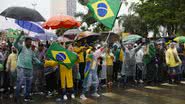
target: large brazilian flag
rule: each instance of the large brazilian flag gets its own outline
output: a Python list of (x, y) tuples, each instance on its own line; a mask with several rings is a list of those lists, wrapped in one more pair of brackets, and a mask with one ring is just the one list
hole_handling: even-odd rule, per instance
[(46, 56), (51, 59), (59, 63), (60, 64), (64, 65), (69, 69), (71, 69), (77, 60), (77, 55), (74, 53), (64, 48), (58, 43), (54, 42), (49, 48), (46, 53)]
[(109, 28), (110, 28), (111, 30), (114, 25), (114, 23), (118, 14), (119, 10), (121, 6), (121, 1), (119, 0), (89, 0), (88, 5), (87, 5), (90, 10), (94, 15), (95, 18), (103, 24)]

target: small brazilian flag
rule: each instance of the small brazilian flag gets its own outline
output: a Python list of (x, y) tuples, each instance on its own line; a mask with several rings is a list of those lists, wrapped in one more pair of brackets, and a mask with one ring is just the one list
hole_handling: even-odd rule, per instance
[(71, 69), (77, 60), (77, 55), (74, 53), (64, 48), (58, 43), (54, 42), (49, 48), (46, 53), (46, 56), (51, 59), (59, 63), (60, 64), (64, 65), (69, 69)]
[(144, 64), (148, 64), (153, 60), (151, 59), (156, 59), (154, 58), (156, 54), (156, 52), (155, 45), (152, 43), (148, 44), (148, 45), (147, 49), (148, 47), (148, 54), (144, 55), (143, 59), (144, 63)]
[(110, 28), (111, 30), (114, 25), (114, 23), (118, 14), (119, 10), (121, 6), (121, 1), (119, 0), (89, 0), (88, 5), (87, 5), (90, 10), (94, 15), (95, 18), (103, 24), (109, 28)]

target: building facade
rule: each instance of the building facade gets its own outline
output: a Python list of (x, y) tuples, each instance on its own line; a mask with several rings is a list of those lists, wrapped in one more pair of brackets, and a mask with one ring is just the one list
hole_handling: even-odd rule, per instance
[(50, 11), (51, 9), (50, 14), (51, 16), (60, 15), (67, 15), (74, 16), (76, 12), (76, 6), (77, 0), (50, 0), (51, 3), (49, 4), (51, 4), (50, 9), (51, 7)]
[(77, 1), (75, 0), (67, 0), (67, 15), (74, 16), (75, 16), (76, 10), (76, 5)]

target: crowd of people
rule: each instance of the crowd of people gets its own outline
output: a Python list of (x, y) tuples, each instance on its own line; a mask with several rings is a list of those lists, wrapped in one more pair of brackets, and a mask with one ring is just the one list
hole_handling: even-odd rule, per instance
[(11, 43), (8, 41), (2, 42), (0, 46), (0, 83), (1, 93), (8, 95), (11, 98), (20, 99), (22, 89), (24, 89), (24, 101), (32, 101), (32, 94), (37, 94), (46, 95), (46, 97), (50, 97), (56, 94), (62, 96), (58, 100), (66, 100), (70, 98), (74, 99), (79, 93), (82, 100), (87, 100), (87, 92), (92, 92), (92, 96), (99, 97), (98, 90), (101, 87), (106, 87), (111, 89), (116, 83), (121, 83), (125, 86), (131, 83), (134, 84), (143, 84), (152, 85), (162, 83), (168, 81), (171, 85), (172, 83), (179, 84), (183, 79), (185, 64), (185, 53), (184, 44), (179, 44), (173, 41), (169, 44), (152, 42), (153, 41), (147, 42), (134, 43), (122, 44), (108, 44), (104, 43), (100, 44), (95, 44), (92, 46), (84, 45), (79, 42), (67, 44), (61, 42), (61, 46), (62, 46), (78, 55), (78, 59), (72, 69), (69, 69), (63, 65), (61, 65), (54, 61), (49, 59), (46, 55), (46, 52), (50, 44), (44, 44), (40, 41), (37, 46), (32, 44), (32, 39), (28, 37), (25, 38), (24, 42), (20, 42), (20, 40), (23, 35), (21, 35), (14, 41), (16, 42)]

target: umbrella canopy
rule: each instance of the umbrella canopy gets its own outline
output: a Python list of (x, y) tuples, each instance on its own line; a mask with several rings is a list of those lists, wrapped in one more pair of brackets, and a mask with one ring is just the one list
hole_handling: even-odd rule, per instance
[(1, 16), (12, 18), (18, 20), (30, 21), (37, 22), (45, 21), (45, 20), (37, 10), (36, 12), (36, 10), (24, 7), (10, 7), (6, 9), (0, 14), (1, 15), (3, 15)]
[[(120, 36), (118, 34), (111, 32), (109, 38), (108, 39), (108, 43), (114, 43), (115, 41), (119, 41), (120, 40)], [(100, 38), (101, 41), (106, 41), (107, 38), (109, 34), (109, 32), (102, 32)]]
[(165, 39), (163, 38), (161, 38), (155, 41), (156, 44), (161, 44), (165, 43)]
[(98, 39), (100, 36), (100, 34), (99, 33), (95, 33), (87, 31), (86, 31), (84, 32), (83, 32), (77, 35), (75, 40), (77, 40), (77, 42), (81, 42), (82, 44), (86, 44), (91, 45), (95, 43)]
[(46, 32), (43, 34), (38, 34), (34, 36), (34, 38), (45, 41), (53, 40), (57, 40), (57, 38), (58, 38), (56, 34), (50, 32)]
[(82, 32), (78, 29), (69, 29), (71, 30), (66, 30), (68, 31), (64, 32), (64, 36), (65, 35), (78, 34)]
[(83, 32), (81, 32), (81, 33), (77, 35), (76, 40), (80, 40), (90, 38), (88, 39), (93, 39), (93, 37), (99, 37), (100, 35), (100, 34), (87, 31)]
[(71, 38), (69, 39), (75, 40), (73, 39), (77, 36), (76, 35), (81, 33), (82, 32), (78, 29), (69, 29), (71, 30), (67, 30), (64, 34), (64, 37)]
[(20, 26), (20, 27), (29, 31), (31, 31), (37, 33), (45, 33), (44, 29), (43, 29), (39, 24), (27, 21), (17, 20), (16, 19), (15, 23)]
[(177, 37), (173, 40), (179, 43), (185, 43), (185, 36), (180, 36), (178, 37)]
[(127, 36), (122, 39), (122, 42), (128, 43), (135, 42), (141, 39), (142, 37), (138, 35), (134, 34), (131, 34)]
[(57, 40), (60, 42), (65, 42), (63, 43), (68, 42), (72, 42), (74, 40), (70, 40), (70, 39), (63, 36), (60, 36), (60, 38), (59, 36)]
[(46, 29), (51, 29), (49, 28), (53, 29), (64, 28), (68, 28), (79, 27), (81, 24), (72, 17), (70, 16), (66, 16), (58, 15), (60, 16), (55, 16), (51, 18), (46, 22), (43, 24), (43, 27)]

